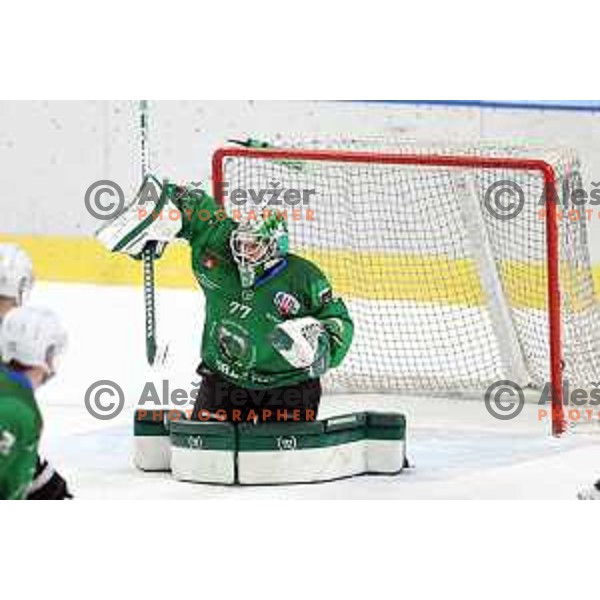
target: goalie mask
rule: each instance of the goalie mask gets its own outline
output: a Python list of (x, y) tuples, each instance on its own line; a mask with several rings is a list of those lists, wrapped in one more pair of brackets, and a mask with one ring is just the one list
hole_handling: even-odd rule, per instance
[(244, 222), (232, 233), (230, 241), (231, 251), (240, 273), (242, 287), (247, 288), (252, 286), (257, 278), (266, 270), (284, 258), (288, 251), (288, 234), (286, 222), (282, 217), (275, 215), (270, 215), (261, 222)]

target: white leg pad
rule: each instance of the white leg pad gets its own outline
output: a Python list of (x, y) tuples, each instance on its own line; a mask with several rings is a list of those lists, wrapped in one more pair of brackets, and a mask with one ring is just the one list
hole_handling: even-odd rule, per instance
[(172, 422), (170, 427), (171, 449), (171, 466), (172, 476), (177, 480), (201, 483), (234, 484), (236, 480), (236, 434), (235, 427), (229, 423), (185, 421)]
[(171, 445), (168, 435), (162, 436), (152, 435), (154, 436), (135, 436), (134, 441), (134, 463), (137, 468), (146, 471), (169, 471), (171, 462)]
[(240, 452), (238, 456), (239, 484), (265, 484), (302, 483), (331, 480), (360, 474), (366, 472), (366, 464), (363, 440), (334, 446), (298, 450), (262, 451), (254, 452), (250, 451)]
[(231, 451), (190, 449), (174, 447), (172, 451), (171, 468), (173, 478), (177, 480), (201, 483), (208, 483), (231, 484), (235, 483), (235, 452)]
[(399, 472), (403, 469), (405, 460), (405, 440), (389, 440), (367, 439), (365, 442), (366, 472), (370, 473), (389, 474), (394, 474)]

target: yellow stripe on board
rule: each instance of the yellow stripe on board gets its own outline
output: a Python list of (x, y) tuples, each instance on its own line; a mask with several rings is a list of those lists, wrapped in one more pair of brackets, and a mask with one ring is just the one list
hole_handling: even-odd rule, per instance
[(393, 255), (379, 252), (355, 253), (328, 250), (327, 252), (305, 252), (301, 255), (315, 262), (327, 275), (337, 293), (342, 296), (381, 300), (410, 300), (418, 302), (439, 302), (474, 306), (482, 304), (483, 296), (475, 263), (467, 260), (453, 260), (437, 256)]
[[(61, 236), (0, 235), (0, 243), (15, 243), (21, 245), (30, 255), (34, 264), (36, 279), (50, 281), (116, 285), (142, 285), (142, 263), (121, 254), (112, 254), (93, 238), (84, 238)], [(156, 275), (158, 284), (165, 287), (191, 288), (196, 286), (194, 277), (189, 266), (189, 246), (183, 243), (177, 243), (168, 248), (163, 257), (157, 262)]]
[[(453, 305), (468, 306), (480, 306), (486, 302), (477, 265), (473, 260), (449, 258), (437, 255), (395, 255), (380, 252), (354, 253), (327, 250), (327, 252), (317, 251), (302, 255), (318, 264), (329, 277), (336, 292), (342, 296), (380, 300), (397, 300), (421, 302), (436, 302)], [(547, 284), (546, 265), (539, 263), (505, 260), (500, 265), (503, 288), (509, 299), (509, 304), (516, 307), (542, 309), (547, 306)], [(579, 279), (564, 268), (561, 272), (561, 284), (563, 291), (573, 298), (578, 296), (574, 293)], [(600, 267), (594, 273), (596, 281), (600, 283)], [(572, 305), (571, 309), (575, 311), (586, 307)]]
[[(302, 255), (318, 264), (328, 277), (340, 296), (378, 300), (432, 302), (466, 306), (477, 306), (485, 301), (476, 265), (473, 261), (430, 255), (393, 255), (379, 252), (357, 253), (327, 250), (327, 252), (316, 250)], [(96, 284), (125, 285), (142, 285), (142, 264), (123, 255), (111, 254), (92, 238), (50, 236), (0, 235), (0, 241), (20, 244), (33, 258), (36, 276), (39, 280)], [(546, 274), (544, 264), (504, 261), (501, 266), (505, 291), (509, 296), (511, 305), (532, 308), (544, 308), (546, 304)], [(189, 263), (189, 246), (182, 241), (171, 245), (156, 266), (157, 284), (163, 288), (197, 288)], [(566, 270), (562, 273), (561, 284), (566, 291), (573, 291), (576, 278), (568, 276)], [(600, 266), (596, 266), (593, 271), (596, 290), (600, 289)], [(582, 307), (572, 306), (572, 311)]]

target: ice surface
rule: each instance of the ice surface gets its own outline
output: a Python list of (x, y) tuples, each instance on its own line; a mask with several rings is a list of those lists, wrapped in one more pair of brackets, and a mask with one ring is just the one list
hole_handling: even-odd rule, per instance
[[(304, 498), (323, 499), (431, 499), (445, 498), (518, 499), (571, 499), (579, 487), (590, 484), (600, 473), (600, 434), (582, 434), (555, 441), (548, 434), (548, 423), (538, 421), (537, 406), (528, 403), (518, 419), (508, 422), (495, 421), (486, 411), (482, 401), (382, 395), (355, 395), (325, 396), (322, 402), (321, 417), (367, 409), (404, 410), (409, 421), (408, 452), (417, 467), (398, 476), (361, 477), (323, 484), (259, 487), (223, 487), (175, 482), (166, 474), (139, 473), (132, 465), (132, 411), (146, 381), (160, 382), (168, 378), (171, 386), (190, 390), (198, 360), (203, 305), (201, 293), (181, 290), (161, 290), (158, 307), (159, 339), (170, 342), (170, 359), (162, 369), (152, 370), (145, 363), (143, 300), (140, 288), (39, 283), (34, 292), (32, 303), (50, 306), (61, 315), (70, 333), (70, 344), (59, 375), (38, 393), (39, 401), (46, 420), (41, 450), (64, 475), (78, 498), (112, 499)], [(115, 381), (126, 391), (126, 408), (115, 420), (99, 421), (89, 415), (84, 406), (85, 391), (93, 382), (107, 379)]]

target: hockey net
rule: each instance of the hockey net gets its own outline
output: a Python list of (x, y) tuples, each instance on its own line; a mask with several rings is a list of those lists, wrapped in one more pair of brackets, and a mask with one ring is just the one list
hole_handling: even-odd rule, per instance
[(233, 190), (267, 190), (280, 189), (280, 203), (286, 190), (299, 190), (288, 194), (289, 202), (265, 207), (270, 210), (287, 211), (291, 251), (314, 261), (331, 280), (335, 293), (346, 299), (355, 323), (355, 339), (345, 362), (326, 376), (329, 391), (403, 391), (433, 395), (480, 395), (493, 383), (504, 379), (539, 390), (551, 383), (554, 434), (565, 429), (562, 382), (567, 379), (571, 387), (590, 388), (599, 373), (600, 337), (585, 218), (576, 218), (572, 191), (582, 186), (578, 158), (569, 152), (509, 147), (425, 145), (385, 140), (340, 141), (304, 140), (300, 142), (278, 142), (278, 149), (221, 148), (213, 158), (214, 195), (230, 210), (241, 210), (244, 219), (263, 210), (268, 191), (259, 207), (254, 200), (231, 202)]

